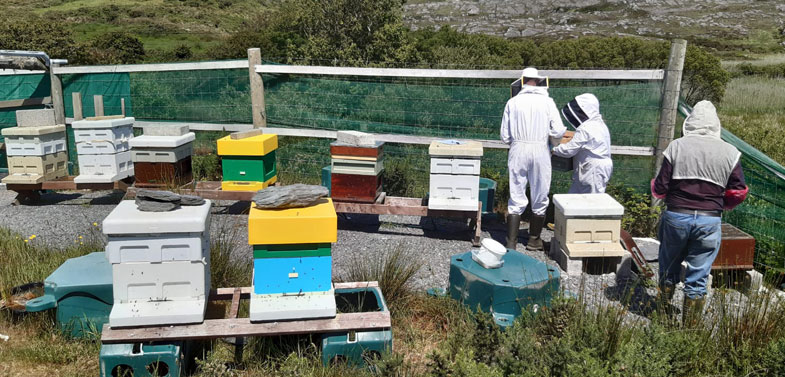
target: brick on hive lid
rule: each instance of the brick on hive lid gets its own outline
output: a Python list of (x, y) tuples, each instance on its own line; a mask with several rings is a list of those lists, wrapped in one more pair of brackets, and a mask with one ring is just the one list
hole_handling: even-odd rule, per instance
[(16, 111), (17, 126), (21, 127), (29, 127), (52, 126), (56, 125), (55, 114), (53, 109), (38, 109), (34, 110), (20, 110)]

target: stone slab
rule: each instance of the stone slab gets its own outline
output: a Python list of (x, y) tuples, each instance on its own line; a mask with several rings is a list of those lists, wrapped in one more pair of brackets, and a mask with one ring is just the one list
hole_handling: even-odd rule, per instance
[(185, 134), (176, 136), (152, 136), (147, 134), (133, 138), (130, 142), (130, 146), (135, 149), (136, 148), (176, 148), (188, 143), (192, 143), (195, 139), (195, 133), (191, 132)]
[(557, 194), (553, 195), (553, 200), (557, 213), (561, 213), (566, 217), (587, 217), (591, 218), (604, 217), (621, 217), (624, 213), (624, 207), (609, 195), (604, 193), (599, 194)]
[(188, 134), (190, 130), (188, 125), (183, 125), (173, 124), (171, 125), (159, 125), (151, 126), (153, 125), (143, 127), (143, 136), (162, 136), (173, 137), (182, 136)]
[(439, 157), (483, 157), (483, 148), (482, 143), (475, 141), (440, 140), (433, 140), (429, 147), (429, 155)]
[(311, 292), (297, 295), (251, 295), (250, 312), (249, 318), (253, 322), (264, 322), (303, 319), (328, 318), (335, 317), (337, 313), (334, 292), (333, 288), (328, 291), (315, 293)]
[(376, 147), (376, 142), (375, 135), (368, 133), (357, 131), (337, 131), (337, 143), (342, 144), (355, 146), (372, 147)]
[(209, 229), (211, 201), (207, 199), (202, 206), (182, 206), (178, 209), (168, 212), (152, 214), (140, 211), (133, 200), (122, 200), (104, 220), (102, 225), (103, 231), (106, 236), (129, 235), (171, 234), (194, 233), (203, 233)]
[(55, 113), (54, 109), (37, 109), (33, 110), (16, 110), (16, 116), (17, 126), (22, 127), (31, 127), (52, 126), (56, 125)]

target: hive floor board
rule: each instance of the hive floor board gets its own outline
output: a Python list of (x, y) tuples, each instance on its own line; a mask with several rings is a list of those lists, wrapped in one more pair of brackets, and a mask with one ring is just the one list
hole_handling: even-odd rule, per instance
[[(338, 313), (334, 318), (253, 323), (247, 318), (235, 318), (237, 311), (233, 311), (231, 318), (219, 319), (209, 319), (199, 324), (171, 326), (151, 326), (123, 329), (110, 328), (108, 324), (103, 327), (101, 342), (106, 344), (201, 339), (213, 339), (231, 337), (270, 336), (358, 331), (365, 331), (391, 329), (390, 312)], [(250, 298), (251, 286), (241, 288), (223, 288), (213, 291), (208, 301), (232, 301), (232, 308), (239, 307), (239, 301)], [(334, 283), (334, 289), (359, 289), (378, 286), (377, 282)]]
[(199, 323), (203, 323), (207, 302), (204, 298), (200, 300), (188, 300), (122, 303), (114, 303), (109, 319), (109, 324), (104, 327), (109, 326), (112, 328), (144, 326), (188, 324)]
[(252, 322), (260, 322), (286, 320), (295, 320), (317, 318), (332, 318), (336, 316), (336, 305), (334, 291), (332, 289), (323, 293), (314, 294), (308, 293), (300, 295), (251, 295), (249, 317)]

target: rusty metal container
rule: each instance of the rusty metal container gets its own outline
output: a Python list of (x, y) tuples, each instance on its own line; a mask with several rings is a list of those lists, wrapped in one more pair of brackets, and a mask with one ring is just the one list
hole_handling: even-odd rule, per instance
[(730, 224), (722, 223), (722, 239), (719, 252), (712, 266), (712, 270), (750, 270), (754, 268), (753, 262), (754, 260), (755, 238)]

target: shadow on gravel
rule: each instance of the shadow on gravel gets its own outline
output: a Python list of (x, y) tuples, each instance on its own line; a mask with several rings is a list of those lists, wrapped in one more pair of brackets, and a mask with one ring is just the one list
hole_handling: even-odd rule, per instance
[(227, 206), (219, 205), (214, 205), (214, 213), (220, 214), (231, 215), (248, 215), (250, 208), (250, 203), (245, 201), (237, 201)]
[(369, 214), (361, 214), (339, 213), (338, 216), (338, 229), (343, 230), (349, 230), (377, 233), (385, 233), (380, 231), (380, 227), (381, 223), (379, 219), (379, 215)]
[(118, 191), (97, 194), (94, 192), (68, 192), (44, 191), (37, 200), (31, 201), (26, 201), (20, 204), (26, 206), (65, 205), (116, 205), (121, 201), (125, 194), (124, 192)]

